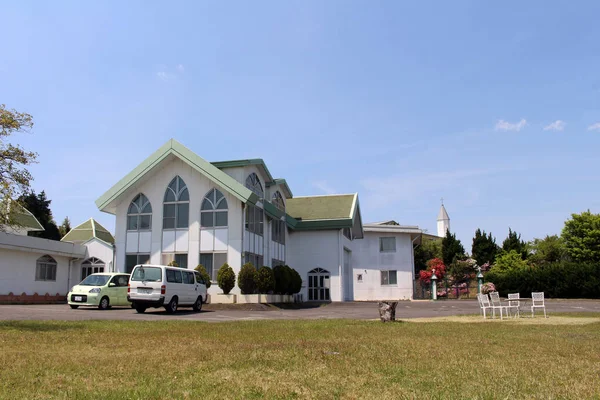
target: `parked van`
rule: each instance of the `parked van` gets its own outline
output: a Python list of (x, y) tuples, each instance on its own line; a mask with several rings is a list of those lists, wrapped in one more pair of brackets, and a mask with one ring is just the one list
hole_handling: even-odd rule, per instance
[(127, 298), (138, 313), (143, 313), (149, 307), (158, 308), (164, 306), (168, 313), (175, 313), (179, 306), (185, 306), (192, 307), (194, 311), (200, 311), (203, 303), (207, 301), (207, 292), (205, 284), (200, 275), (196, 271), (174, 267), (157, 265), (136, 265), (132, 271), (129, 285)]

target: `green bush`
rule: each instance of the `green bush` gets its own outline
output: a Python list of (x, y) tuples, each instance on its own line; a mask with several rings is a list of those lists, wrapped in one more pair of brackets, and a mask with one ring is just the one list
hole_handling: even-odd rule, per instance
[(175, 261), (174, 260), (170, 261), (167, 265), (167, 266), (178, 267), (179, 267), (179, 264)]
[(217, 276), (217, 280), (218, 286), (222, 289), (224, 294), (228, 294), (232, 290), (235, 285), (235, 274), (232, 268), (226, 263), (219, 269)]
[(256, 285), (259, 293), (263, 294), (267, 294), (270, 292), (274, 291), (275, 287), (275, 280), (273, 270), (267, 266), (263, 266), (257, 271), (256, 278)]
[(210, 276), (202, 264), (198, 264), (196, 268), (195, 269), (201, 276), (205, 283), (207, 289), (210, 288), (211, 284), (211, 280)]
[(251, 294), (255, 293), (256, 287), (256, 277), (257, 273), (256, 269), (252, 263), (247, 263), (242, 266), (238, 275), (238, 285), (240, 289), (242, 294)]
[(275, 280), (275, 293), (280, 294), (287, 294), (290, 288), (291, 281), (292, 277), (291, 276), (291, 269), (287, 266), (280, 266), (273, 267), (273, 271)]
[(301, 291), (302, 283), (302, 279), (300, 275), (295, 269), (291, 269), (291, 273), (292, 277), (291, 282), (291, 294), (296, 294), (300, 292)]
[(582, 264), (571, 262), (558, 262), (541, 267), (527, 267), (502, 271), (492, 269), (485, 276), (485, 280), (494, 283), (498, 291), (503, 297), (510, 293), (519, 293), (523, 297), (530, 297), (531, 292), (544, 292), (546, 297), (553, 298), (600, 298), (600, 264)]
[(523, 259), (521, 254), (514, 250), (510, 250), (509, 252), (501, 251), (496, 257), (495, 263), (491, 269), (495, 272), (502, 273), (509, 271), (516, 270), (527, 269), (529, 266), (527, 262)]

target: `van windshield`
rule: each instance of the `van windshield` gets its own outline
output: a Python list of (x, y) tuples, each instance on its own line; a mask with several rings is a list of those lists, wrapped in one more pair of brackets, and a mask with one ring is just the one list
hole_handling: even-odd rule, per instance
[(111, 277), (107, 275), (89, 275), (78, 285), (87, 286), (102, 286), (106, 285), (106, 284)]
[(160, 282), (162, 279), (161, 268), (153, 267), (137, 267), (133, 273), (130, 280), (133, 281), (145, 281)]

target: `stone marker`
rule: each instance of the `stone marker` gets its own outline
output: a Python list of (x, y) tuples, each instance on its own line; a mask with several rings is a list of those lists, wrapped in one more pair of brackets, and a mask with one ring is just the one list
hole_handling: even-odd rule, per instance
[(395, 321), (395, 313), (398, 302), (386, 301), (382, 302), (378, 302), (379, 307), (379, 311), (381, 322)]

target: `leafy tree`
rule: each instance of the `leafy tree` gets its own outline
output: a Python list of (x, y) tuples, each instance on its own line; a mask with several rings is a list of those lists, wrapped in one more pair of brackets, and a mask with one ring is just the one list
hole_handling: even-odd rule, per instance
[(61, 239), (72, 229), (71, 226), (69, 216), (65, 217), (62, 223), (58, 228), (59, 228), (59, 232), (61, 237)]
[(529, 246), (532, 250), (532, 253), (529, 258), (531, 263), (537, 266), (542, 266), (561, 261), (565, 261), (567, 257), (564, 242), (558, 235), (547, 236), (543, 239), (534, 239)]
[(474, 236), (472, 244), (472, 257), (476, 260), (478, 265), (483, 265), (487, 263), (493, 264), (495, 260), (498, 250), (498, 246), (495, 240), (491, 233), (487, 234), (479, 229), (477, 229)]
[(527, 259), (529, 253), (528, 244), (521, 239), (521, 235), (509, 228), (509, 233), (507, 237), (503, 242), (502, 246), (502, 250), (507, 253), (513, 250), (520, 254), (523, 260)]
[(217, 280), (218, 286), (222, 289), (224, 294), (229, 294), (235, 285), (235, 274), (232, 268), (226, 263), (221, 266), (218, 272), (217, 276)]
[(203, 265), (199, 263), (195, 269), (195, 271), (196, 271), (200, 274), (204, 281), (207, 289), (210, 288), (211, 284), (211, 278), (210, 276)]
[(26, 166), (36, 163), (37, 153), (25, 151), (22, 147), (8, 143), (7, 138), (14, 133), (21, 132), (26, 132), (33, 127), (33, 120), (32, 116), (28, 114), (6, 109), (5, 105), (0, 104), (0, 226), (5, 225), (19, 225), (18, 221), (15, 219), (16, 215), (10, 208), (11, 203), (30, 190), (30, 183), (33, 178)]
[(415, 248), (414, 253), (415, 275), (418, 275), (421, 270), (426, 270), (428, 261), (435, 258), (442, 258), (442, 248), (441, 239), (431, 239), (423, 237), (420, 245)]
[(571, 219), (567, 220), (563, 229), (562, 234), (567, 254), (573, 261), (580, 262), (600, 263), (600, 214), (592, 214), (589, 210), (580, 214), (572, 214)]
[(41, 232), (29, 232), (29, 236), (33, 236), (43, 238), (54, 240), (61, 240), (61, 235), (52, 215), (50, 208), (51, 200), (48, 199), (44, 191), (36, 195), (36, 194), (33, 190), (19, 198), (19, 202), (29, 211), (33, 214), (45, 230)]
[(419, 273), (419, 279), (422, 283), (426, 283), (426, 284), (430, 283), (432, 277), (435, 270), (435, 274), (438, 279), (443, 279), (446, 273), (446, 267), (443, 261), (439, 258), (435, 258), (428, 261), (426, 270), (421, 270)]
[(253, 294), (256, 289), (256, 277), (257, 271), (252, 263), (247, 263), (242, 266), (238, 275), (238, 285), (240, 289), (242, 294)]
[(503, 251), (496, 257), (496, 261), (494, 265), (491, 269), (494, 273), (503, 273), (515, 270), (525, 269), (529, 267), (526, 261), (522, 259), (522, 255), (515, 250), (512, 250), (508, 252)]
[(170, 261), (167, 265), (167, 266), (178, 267), (179, 267), (179, 264), (174, 260)]
[(291, 293), (289, 294), (296, 294), (300, 292), (301, 291), (302, 283), (302, 279), (300, 275), (295, 269), (291, 268), (291, 277), (292, 275), (291, 284)]
[(449, 230), (446, 232), (446, 236), (442, 240), (442, 255), (443, 261), (445, 265), (449, 265), (456, 259), (460, 259), (465, 257), (465, 251), (463, 246), (460, 241), (461, 240), (456, 239), (456, 234), (451, 234)]
[(267, 294), (275, 289), (275, 280), (273, 270), (266, 266), (264, 266), (259, 269), (257, 273), (257, 277), (256, 281), (259, 293), (263, 294)]

